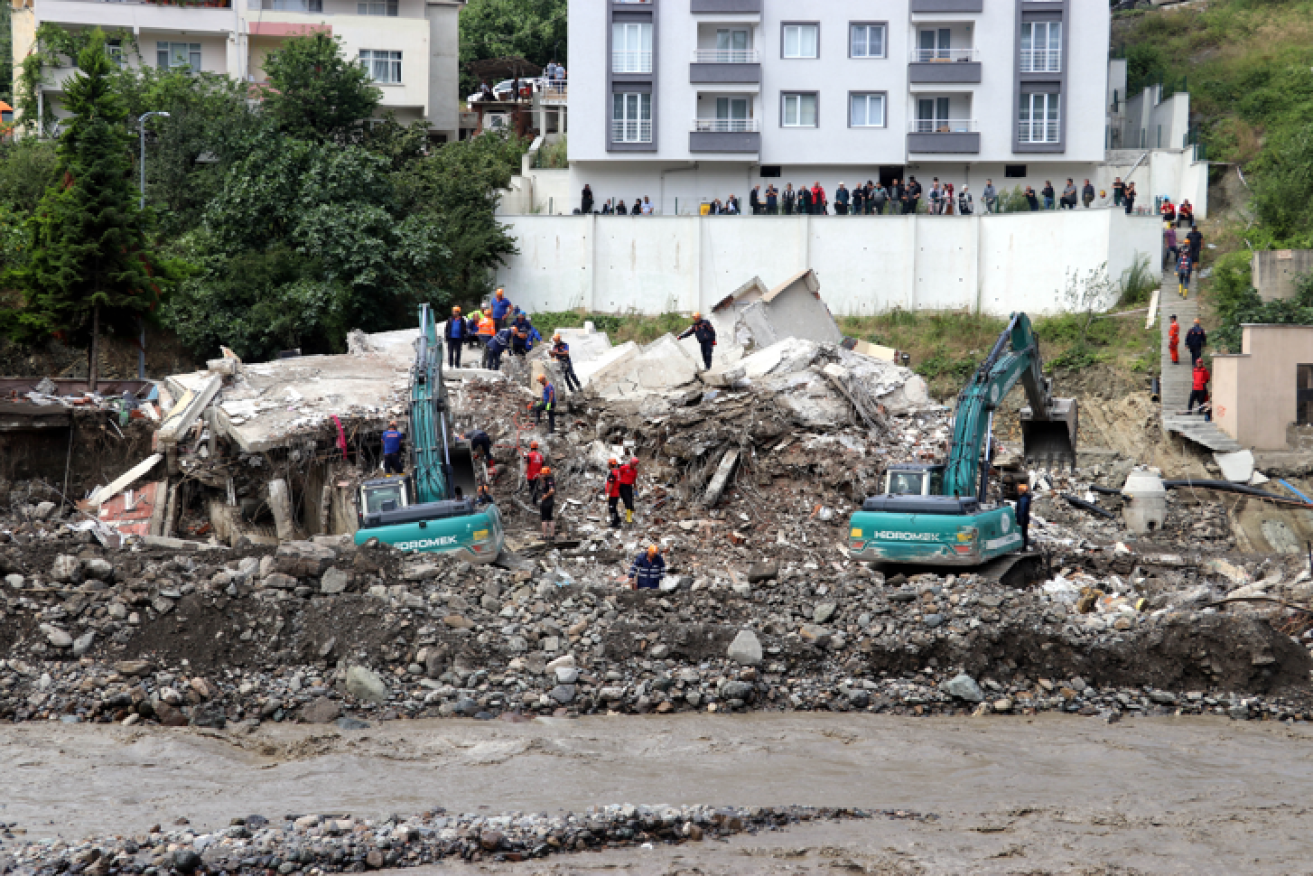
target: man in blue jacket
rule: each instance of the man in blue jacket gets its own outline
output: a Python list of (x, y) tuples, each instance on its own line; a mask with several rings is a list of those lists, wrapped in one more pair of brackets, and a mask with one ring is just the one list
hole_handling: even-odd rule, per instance
[(461, 312), (461, 308), (457, 306), (452, 308), (451, 315), (445, 326), (444, 334), (448, 355), (448, 368), (461, 368), (461, 350), (465, 334), (466, 324)]
[(492, 317), (497, 329), (503, 328), (505, 317), (512, 307), (512, 302), (506, 298), (504, 288), (498, 288), (495, 294), (491, 305)]
[(535, 414), (535, 426), (540, 424), (542, 413), (547, 412), (549, 423), (548, 434), (555, 434), (555, 413), (556, 391), (554, 385), (548, 381), (547, 376), (540, 374), (537, 379), (542, 388), (542, 397), (540, 402), (533, 404), (530, 408)]
[(401, 460), (401, 445), (405, 437), (398, 429), (398, 424), (396, 420), (390, 420), (388, 429), (382, 434), (383, 455), (385, 474), (402, 474), (404, 469)]
[(508, 327), (498, 330), (487, 342), (488, 359), (487, 367), (495, 371), (500, 371), (501, 356), (511, 345), (512, 330)]
[(656, 545), (651, 545), (633, 561), (628, 574), (631, 589), (659, 589), (665, 574), (665, 563)]

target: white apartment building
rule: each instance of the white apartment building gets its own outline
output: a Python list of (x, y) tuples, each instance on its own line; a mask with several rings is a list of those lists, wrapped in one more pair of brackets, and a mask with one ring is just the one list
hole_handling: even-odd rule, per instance
[[(30, 52), (37, 26), (48, 21), (72, 30), (93, 27), (131, 33), (136, 44), (136, 54), (119, 45), (110, 48), (130, 63), (226, 74), (258, 86), (266, 81), (263, 60), (289, 37), (320, 30), (341, 37), (345, 53), (367, 66), (382, 94), (380, 112), (393, 111), (402, 124), (426, 118), (436, 140), (458, 140), (460, 101), (458, 85), (458, 16), (465, 0), (189, 0), (147, 3), (134, 0), (13, 0), (13, 58), (16, 82), (24, 59)], [(75, 71), (71, 68), (48, 70), (40, 99), (53, 102), (59, 115), (64, 81)]]
[(746, 212), (752, 186), (822, 183), (832, 199), (836, 185), (915, 176), (928, 190), (932, 177), (970, 186), (978, 198), (987, 177), (1000, 189), (1052, 181), (1059, 192), (1068, 176), (1079, 186), (1104, 159), (1110, 25), (1109, 5), (1101, 0), (826, 0), (808, 4), (782, 0), (571, 0), (569, 10), (569, 154), (573, 195), (589, 182), (599, 206), (608, 198), (650, 197), (663, 213), (692, 213), (703, 201), (737, 194)]

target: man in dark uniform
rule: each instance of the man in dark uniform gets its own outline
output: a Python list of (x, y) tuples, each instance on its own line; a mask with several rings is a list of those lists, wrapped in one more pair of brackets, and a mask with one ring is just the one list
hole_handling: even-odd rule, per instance
[(539, 504), (540, 516), (542, 524), (542, 534), (545, 541), (554, 541), (555, 527), (554, 516), (555, 494), (555, 480), (550, 467), (543, 467), (538, 480), (541, 497)]
[(714, 349), (716, 342), (716, 331), (709, 321), (703, 319), (700, 312), (694, 312), (693, 317), (693, 324), (677, 337), (681, 340), (695, 335), (700, 346), (706, 370), (711, 368)]
[(398, 424), (396, 420), (390, 420), (388, 429), (382, 434), (383, 455), (385, 474), (402, 474), (404, 470), (401, 460), (401, 445), (405, 437), (397, 428)]
[(1028, 532), (1030, 517), (1031, 497), (1027, 483), (1021, 483), (1017, 485), (1018, 495), (1015, 512), (1017, 521), (1022, 535), (1023, 543), (1023, 551), (1030, 551)]

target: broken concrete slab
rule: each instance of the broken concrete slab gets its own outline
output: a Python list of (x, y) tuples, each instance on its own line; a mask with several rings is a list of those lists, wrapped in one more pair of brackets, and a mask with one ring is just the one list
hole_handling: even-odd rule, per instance
[(713, 506), (719, 501), (735, 470), (739, 457), (739, 451), (736, 447), (726, 452), (709, 484), (703, 499), (704, 506), (709, 507)]
[(178, 397), (178, 401), (168, 413), (156, 434), (157, 440), (162, 445), (175, 444), (184, 436), (217, 395), (222, 386), (222, 375), (205, 372), (200, 372), (203, 377), (198, 380), (188, 380), (181, 376), (168, 378), (178, 381), (178, 387), (174, 394)]
[(296, 538), (295, 518), (293, 512), (288, 484), (284, 479), (272, 479), (268, 484), (269, 506), (275, 520), (276, 529), (279, 539), (283, 541), (290, 541)]
[(155, 453), (106, 486), (97, 489), (88, 500), (88, 505), (93, 508), (97, 508), (131, 486), (137, 481), (146, 476), (164, 459), (163, 454)]
[(1254, 457), (1250, 450), (1246, 449), (1227, 453), (1213, 453), (1214, 458), (1221, 469), (1224, 479), (1234, 483), (1248, 484), (1254, 473)]

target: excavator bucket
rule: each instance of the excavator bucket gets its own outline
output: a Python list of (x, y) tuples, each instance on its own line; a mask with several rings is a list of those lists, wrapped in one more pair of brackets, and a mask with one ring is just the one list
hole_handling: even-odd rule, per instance
[(1076, 399), (1053, 398), (1045, 417), (1035, 417), (1030, 407), (1023, 407), (1020, 412), (1023, 441), (1023, 457), (1028, 466), (1047, 468), (1075, 467), (1076, 459), (1078, 424), (1078, 411)]

